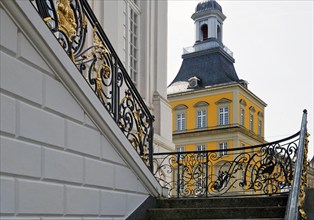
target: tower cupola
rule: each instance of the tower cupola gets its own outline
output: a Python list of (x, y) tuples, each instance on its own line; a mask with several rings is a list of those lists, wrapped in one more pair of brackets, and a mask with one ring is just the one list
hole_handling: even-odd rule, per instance
[(220, 42), (222, 42), (223, 25), (223, 21), (224, 21), (226, 17), (223, 13), (222, 11), (222, 7), (214, 0), (206, 0), (206, 1), (199, 3), (196, 7), (195, 12), (192, 16), (191, 18), (193, 19), (195, 23), (196, 43), (202, 42), (207, 40), (210, 39), (216, 39)]
[(194, 21), (196, 30), (196, 41), (192, 47), (183, 48), (183, 56), (182, 54), (183, 61), (178, 73), (168, 88), (168, 94), (171, 94), (185, 91), (198, 90), (224, 84), (238, 83), (247, 89), (247, 82), (243, 80), (240, 80), (233, 65), (235, 61), (233, 57), (233, 53), (222, 43), (223, 23), (226, 18), (222, 11), (222, 7), (214, 0), (207, 0), (196, 5), (195, 11), (191, 17)]

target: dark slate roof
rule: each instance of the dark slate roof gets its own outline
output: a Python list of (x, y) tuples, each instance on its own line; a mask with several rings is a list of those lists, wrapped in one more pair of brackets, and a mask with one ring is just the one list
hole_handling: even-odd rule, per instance
[(195, 76), (200, 79), (199, 89), (209, 86), (226, 83), (235, 82), (241, 83), (243, 81), (238, 78), (236, 71), (233, 64), (235, 60), (225, 52), (222, 47), (218, 47), (188, 54), (182, 56), (183, 60), (181, 67), (177, 75), (170, 85), (170, 87), (177, 82), (187, 82), (190, 78)]
[(198, 5), (196, 7), (195, 11), (196, 13), (202, 11), (210, 9), (215, 9), (220, 11), (221, 13), (222, 11), (222, 7), (214, 0), (209, 0), (202, 2), (198, 3)]

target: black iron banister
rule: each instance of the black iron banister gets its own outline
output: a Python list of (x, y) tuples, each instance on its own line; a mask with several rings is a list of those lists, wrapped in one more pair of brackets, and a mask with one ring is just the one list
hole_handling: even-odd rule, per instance
[[(153, 150), (153, 124), (154, 118), (136, 88), (96, 17), (91, 8), (86, 0), (30, 0), (44, 21), (55, 36), (87, 82), (122, 131), (148, 167), (152, 172), (153, 168), (152, 156)], [(87, 42), (86, 39), (87, 32), (92, 32), (93, 42)]]
[[(293, 219), (296, 220), (302, 218), (302, 219), (306, 219), (306, 215), (302, 209), (303, 204), (299, 204), (300, 197), (300, 193), (304, 193), (304, 186), (305, 182), (302, 182), (302, 176), (304, 171), (304, 163), (307, 163), (306, 157), (307, 153), (306, 143), (307, 141), (307, 110), (303, 110), (303, 114), (301, 126), (300, 137), (298, 147), (297, 158), (295, 164), (294, 171), (293, 184), (290, 192), (285, 216), (285, 220), (289, 220)], [(303, 181), (307, 181), (305, 180), (303, 179)]]
[[(84, 7), (87, 13), (86, 14), (88, 17), (94, 24), (102, 37), (102, 39), (105, 43), (106, 45), (113, 55), (117, 60), (119, 67), (123, 73), (127, 75), (126, 80), (127, 78), (128, 84), (136, 95), (136, 97), (137, 101), (141, 103), (142, 107), (144, 108), (146, 112), (150, 112), (146, 105), (141, 97), (141, 96), (133, 83), (122, 63), (119, 57), (115, 51), (112, 45), (100, 24), (97, 18), (90, 7), (89, 2), (88, 4), (87, 0), (82, 0)], [(153, 116), (150, 114), (149, 115), (150, 119), (153, 120), (154, 120)]]
[(168, 197), (202, 197), (227, 195), (229, 196), (287, 194), (292, 185), (293, 173), (293, 168), (296, 160), (296, 156), (298, 149), (298, 144), (300, 137), (300, 132), (289, 137), (276, 141), (259, 145), (241, 148), (232, 148), (221, 150), (191, 151), (181, 152), (174, 152), (154, 153), (154, 174), (156, 178), (162, 186), (168, 188)]

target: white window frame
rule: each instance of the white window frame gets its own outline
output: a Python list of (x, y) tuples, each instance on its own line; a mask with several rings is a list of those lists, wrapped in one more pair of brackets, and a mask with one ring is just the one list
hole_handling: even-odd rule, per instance
[(230, 120), (230, 107), (228, 106), (219, 106), (219, 124), (220, 126), (224, 125), (228, 125)]
[[(220, 142), (218, 145), (218, 149), (221, 150), (227, 150), (228, 148), (228, 142)], [(223, 156), (228, 155), (228, 152), (226, 151), (222, 151), (218, 153), (220, 154), (218, 155)]]
[(176, 131), (182, 131), (186, 130), (186, 126), (187, 116), (186, 112), (187, 106), (182, 104), (181, 104), (177, 106), (172, 110), (174, 110), (174, 114), (172, 115), (176, 118), (174, 118), (175, 128)]
[(240, 124), (243, 126), (245, 126), (245, 109), (244, 108), (240, 108)]
[(259, 117), (258, 122), (258, 135), (261, 136), (262, 136), (262, 121)]
[(206, 124), (207, 120), (207, 113), (206, 109), (199, 109), (196, 111), (197, 123), (197, 128), (205, 128), (207, 123)]
[(264, 125), (263, 116), (264, 116), (262, 112), (258, 112), (257, 116), (258, 114), (258, 135), (262, 137), (264, 134), (263, 129), (264, 131)]
[(246, 111), (245, 109), (247, 105), (246, 101), (243, 99), (242, 99), (239, 101), (240, 105), (240, 125), (244, 127), (245, 127), (245, 115)]
[(176, 113), (176, 130), (178, 131), (182, 131), (186, 129), (186, 113), (184, 112), (180, 112)]
[(253, 113), (250, 113), (250, 129), (253, 133), (254, 131), (254, 117)]
[(208, 115), (207, 117), (208, 112), (208, 108), (209, 104), (207, 102), (203, 101), (199, 102), (194, 105), (195, 111), (195, 124), (196, 128), (203, 128), (207, 127), (207, 121)]
[[(185, 147), (183, 146), (178, 146), (180, 147), (176, 147), (176, 152), (185, 152)], [(184, 155), (180, 155), (180, 159), (181, 161), (184, 157)]]
[(137, 86), (140, 80), (139, 76), (140, 68), (139, 62), (140, 56), (140, 14), (141, 14), (140, 7), (140, 2), (136, 0), (125, 0), (125, 10), (124, 14), (125, 18), (124, 25), (124, 63), (133, 82)]
[(206, 149), (206, 145), (204, 144), (199, 144), (201, 145), (197, 145), (196, 148), (197, 151), (205, 151)]

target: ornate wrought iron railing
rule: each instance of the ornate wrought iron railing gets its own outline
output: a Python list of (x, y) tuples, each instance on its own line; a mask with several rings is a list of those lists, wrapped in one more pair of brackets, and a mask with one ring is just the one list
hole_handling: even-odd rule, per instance
[(153, 134), (153, 123), (154, 119), (133, 83), (127, 72), (89, 5), (87, 0), (30, 0), (42, 18), (78, 69), (86, 81), (122, 131), (148, 167), (152, 170)]
[(297, 162), (297, 155), (302, 147), (302, 139), (304, 142), (304, 133), (302, 129), (301, 131), (287, 138), (277, 141), (260, 145), (242, 148), (232, 148), (225, 150), (215, 150), (184, 152), (154, 153), (154, 175), (162, 186), (168, 188), (168, 197), (199, 197), (222, 196), (264, 195), (289, 193), (294, 181), (296, 171), (293, 170)]

